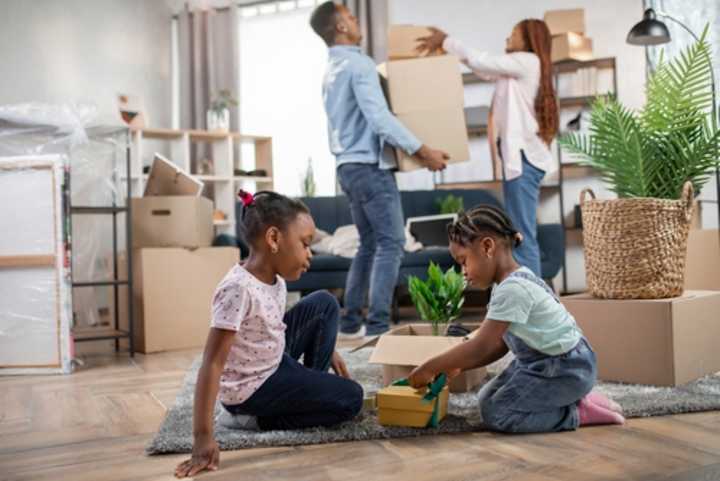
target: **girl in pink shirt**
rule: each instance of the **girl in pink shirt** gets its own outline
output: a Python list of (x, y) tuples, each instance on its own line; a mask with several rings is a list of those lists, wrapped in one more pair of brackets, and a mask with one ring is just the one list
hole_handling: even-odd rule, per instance
[[(218, 422), (225, 427), (262, 430), (294, 429), (333, 425), (352, 419), (362, 409), (363, 387), (350, 379), (345, 364), (335, 348), (339, 310), (337, 300), (325, 291), (312, 293), (285, 313), (286, 292), (285, 279), (296, 280), (307, 270), (312, 256), (310, 246), (315, 230), (313, 219), (304, 204), (273, 192), (260, 192), (254, 196), (240, 191), (244, 206), (243, 217), (244, 237), (252, 251), (246, 261), (233, 267), (217, 287), (212, 304), (212, 320), (195, 391), (193, 423), (194, 442), (192, 458), (180, 464), (175, 473), (177, 477), (193, 476), (204, 470), (217, 470), (219, 463), (219, 448), (213, 436), (213, 416), (216, 398), (220, 400), (224, 408)], [(331, 366), (336, 374), (327, 372)]]

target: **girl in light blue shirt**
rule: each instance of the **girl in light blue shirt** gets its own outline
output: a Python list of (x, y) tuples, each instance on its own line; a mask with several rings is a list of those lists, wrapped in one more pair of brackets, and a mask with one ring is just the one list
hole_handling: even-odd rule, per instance
[(480, 407), (483, 420), (487, 427), (500, 432), (521, 433), (565, 431), (592, 424), (622, 424), (624, 420), (620, 406), (599, 393), (591, 392), (596, 380), (596, 356), (574, 319), (547, 285), (527, 268), (518, 265), (511, 251), (522, 242), (522, 238), (504, 212), (496, 207), (483, 205), (461, 215), (456, 222), (448, 226), (451, 253), (462, 269), (469, 284), (485, 289), (494, 285), (485, 321), (469, 340), (427, 361), (412, 372), (409, 379), (414, 387), (424, 386), (441, 372), (453, 377), (463, 370), (485, 366), (501, 358), (510, 350), (516, 357), (505, 370), (480, 390)]

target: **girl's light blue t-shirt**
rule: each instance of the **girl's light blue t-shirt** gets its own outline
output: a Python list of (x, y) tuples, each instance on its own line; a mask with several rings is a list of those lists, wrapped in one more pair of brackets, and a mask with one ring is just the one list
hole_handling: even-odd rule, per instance
[[(582, 332), (571, 315), (562, 304), (557, 302), (554, 297), (541, 286), (530, 280), (511, 275), (494, 288), (488, 307), (487, 319), (510, 322), (509, 331), (524, 341), (529, 347), (548, 355), (561, 355), (574, 348), (582, 336)], [(519, 271), (533, 275), (529, 269), (522, 267)]]

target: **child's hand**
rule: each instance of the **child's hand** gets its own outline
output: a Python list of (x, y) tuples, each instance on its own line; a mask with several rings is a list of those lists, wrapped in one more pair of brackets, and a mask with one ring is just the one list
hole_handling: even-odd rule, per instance
[(212, 471), (216, 471), (219, 467), (219, 447), (217, 443), (214, 439), (204, 440), (200, 440), (196, 439), (193, 447), (192, 458), (178, 465), (175, 471), (176, 478), (192, 477), (205, 470)]
[(421, 365), (413, 370), (409, 376), (408, 379), (410, 385), (415, 388), (427, 387), (428, 384), (433, 381), (435, 377), (435, 373), (425, 367), (425, 365)]
[(331, 361), (331, 366), (334, 372), (339, 376), (349, 379), (351, 379), (350, 374), (342, 357), (337, 351), (334, 351)]

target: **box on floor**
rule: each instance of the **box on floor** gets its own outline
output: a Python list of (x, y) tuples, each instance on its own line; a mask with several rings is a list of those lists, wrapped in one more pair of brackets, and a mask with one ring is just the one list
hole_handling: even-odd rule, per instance
[[(144, 248), (133, 251), (133, 299), (135, 326), (135, 341), (136, 351), (148, 353), (170, 350), (202, 347), (206, 339), (210, 323), (212, 297), (216, 287), (229, 270), (239, 259), (239, 249), (231, 247), (189, 249), (178, 248)], [(127, 304), (121, 299), (119, 308), (124, 311)], [(127, 319), (127, 314), (121, 311), (121, 319)]]
[[(448, 152), (450, 158), (449, 163), (463, 162), (470, 160), (468, 136), (464, 110), (464, 91), (459, 61), (455, 56), (444, 55), (404, 60), (393, 60), (378, 66), (385, 92), (391, 109), (398, 119), (419, 139), (428, 146)], [(410, 171), (424, 167), (400, 149), (395, 149), (400, 171)]]
[(702, 291), (687, 291), (679, 298), (647, 300), (614, 300), (598, 299), (586, 294), (563, 297), (562, 302), (575, 319), (585, 334), (597, 355), (598, 363), (598, 376), (601, 380), (664, 386), (674, 386), (686, 383), (708, 374), (720, 371), (720, 352), (717, 348), (717, 341), (720, 337), (720, 292)]
[[(383, 382), (386, 386), (399, 379), (406, 378), (414, 368), (418, 366), (428, 359), (464, 342), (466, 338), (443, 336), (432, 336), (431, 326), (427, 324), (409, 324), (391, 330), (387, 333), (360, 346), (356, 349), (375, 346), (368, 363), (383, 365)], [(449, 383), (450, 392), (456, 393), (469, 391), (483, 383), (486, 377), (486, 371), (483, 367), (463, 372)], [(463, 324), (467, 328), (475, 330), (480, 324)]]
[(690, 290), (715, 290), (720, 291), (720, 231), (711, 229), (691, 229), (688, 238), (685, 277), (685, 289)]
[(447, 414), (449, 395), (448, 386), (444, 387), (435, 401), (425, 402), (423, 398), (427, 389), (417, 389), (407, 386), (389, 386), (380, 390), (377, 394), (378, 423), (384, 426), (400, 426), (422, 428), (426, 427), (431, 418), (436, 402), (438, 411), (437, 422), (441, 421)]

